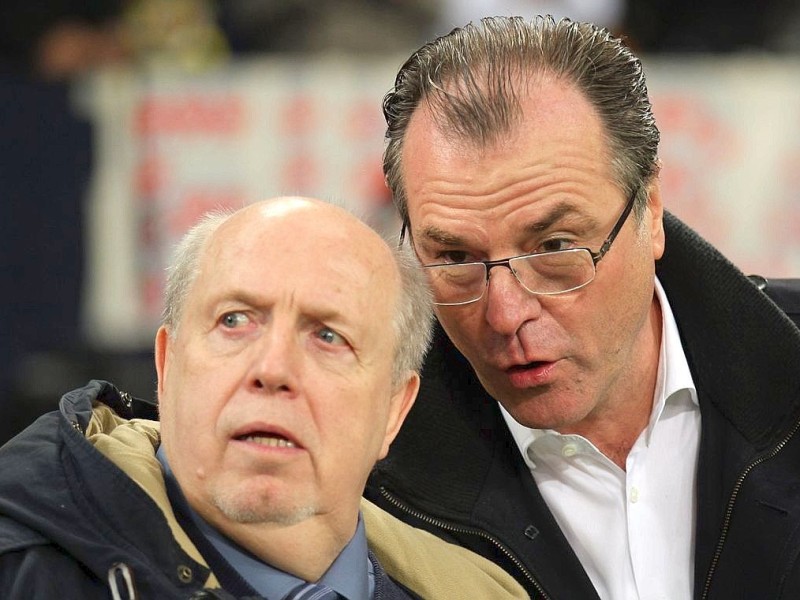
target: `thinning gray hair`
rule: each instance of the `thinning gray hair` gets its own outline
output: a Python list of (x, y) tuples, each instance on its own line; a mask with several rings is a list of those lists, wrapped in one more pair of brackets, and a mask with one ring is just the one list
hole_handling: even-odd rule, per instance
[[(398, 249), (397, 244), (387, 242), (391, 250), (400, 278), (400, 290), (396, 301), (392, 324), (395, 340), (392, 380), (393, 387), (404, 383), (408, 372), (419, 372), (432, 338), (433, 314), (432, 297), (424, 274), (414, 253), (406, 247)], [(176, 246), (171, 264), (167, 269), (167, 279), (165, 289), (165, 305), (162, 322), (173, 339), (180, 325), (185, 305), (192, 285), (198, 276), (204, 249), (215, 232), (234, 213), (228, 209), (208, 213), (193, 227), (188, 231)]]
[(192, 228), (187, 231), (174, 249), (171, 261), (167, 269), (167, 277), (164, 294), (164, 308), (162, 322), (170, 336), (174, 338), (180, 325), (189, 290), (199, 274), (200, 264), (204, 249), (208, 241), (218, 229), (235, 212), (231, 210), (216, 210), (205, 214)]
[(653, 115), (641, 62), (619, 39), (595, 25), (539, 16), (529, 21), (519, 17), (495, 17), (482, 19), (478, 25), (471, 23), (423, 46), (408, 59), (397, 74), (394, 87), (384, 98), (383, 109), (387, 124), (383, 169), (396, 206), (404, 222), (408, 222), (407, 199), (402, 174), (403, 141), (411, 117), (424, 100), (442, 130), (463, 140), (486, 146), (508, 134), (523, 117), (519, 94), (535, 92), (536, 81), (549, 76), (575, 85), (595, 108), (603, 124), (615, 183), (628, 196), (637, 191), (635, 213), (641, 217), (647, 200), (647, 185), (658, 172), (657, 152), (660, 136)]
[(398, 385), (404, 381), (405, 374), (410, 371), (419, 373), (426, 353), (431, 343), (434, 317), (432, 296), (427, 279), (413, 250), (408, 246), (399, 247), (389, 243), (400, 275), (401, 289), (395, 310), (393, 321), (395, 336), (395, 355), (393, 373), (393, 384)]

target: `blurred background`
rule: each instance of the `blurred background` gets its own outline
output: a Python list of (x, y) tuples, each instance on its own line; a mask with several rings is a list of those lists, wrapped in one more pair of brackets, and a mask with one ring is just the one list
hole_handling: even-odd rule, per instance
[(5, 0), (0, 7), (0, 281), (0, 443), (57, 403), (61, 393), (101, 377), (140, 397), (155, 398), (152, 340), (160, 318), (164, 268), (174, 242), (205, 211), (218, 206), (237, 206), (270, 196), (293, 193), (344, 199), (360, 209), (375, 228), (388, 233), (399, 226), (382, 178), (383, 121), (379, 105), (406, 56), (427, 40), (484, 15), (549, 14), (600, 23), (621, 36), (642, 56), (662, 137), (663, 182), (666, 207), (698, 230), (745, 272), (775, 277), (800, 276), (800, 4), (797, 0), (690, 1), (686, 0), (81, 0)]

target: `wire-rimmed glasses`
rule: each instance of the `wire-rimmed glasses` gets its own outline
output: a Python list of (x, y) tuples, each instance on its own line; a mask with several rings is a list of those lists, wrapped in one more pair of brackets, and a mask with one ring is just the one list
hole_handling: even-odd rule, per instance
[[(424, 265), (434, 296), (434, 303), (443, 306), (465, 305), (482, 299), (488, 284), (491, 269), (498, 266), (506, 266), (528, 292), (538, 295), (555, 295), (577, 290), (589, 284), (595, 277), (597, 263), (605, 256), (631, 212), (636, 196), (634, 190), (613, 228), (596, 253), (585, 247), (533, 253), (495, 260), (460, 263), (441, 263)], [(401, 238), (401, 244), (407, 226), (404, 222)]]

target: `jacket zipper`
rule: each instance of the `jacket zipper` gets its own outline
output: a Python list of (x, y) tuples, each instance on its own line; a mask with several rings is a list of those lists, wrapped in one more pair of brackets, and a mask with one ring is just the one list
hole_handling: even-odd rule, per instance
[(721, 533), (708, 571), (702, 595), (700, 600), (707, 600), (711, 585), (711, 582), (720, 559), (727, 536), (735, 504), (745, 479), (754, 468), (764, 462), (775, 457), (786, 445), (800, 428), (800, 421), (798, 421), (784, 439), (779, 442), (769, 453), (756, 459), (748, 465), (742, 472), (736, 482), (732, 491), (726, 510)]
[(380, 486), (380, 494), (393, 505), (404, 512), (424, 522), (449, 532), (472, 534), (490, 542), (506, 556), (519, 570), (532, 585), (543, 600), (552, 600), (521, 561), (498, 539), (487, 532), (478, 528), (456, 525), (428, 515), (412, 508), (392, 495), (385, 487)]

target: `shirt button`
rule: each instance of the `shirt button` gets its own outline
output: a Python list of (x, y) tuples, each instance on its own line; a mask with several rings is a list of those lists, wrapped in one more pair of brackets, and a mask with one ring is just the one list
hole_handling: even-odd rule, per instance
[(638, 487), (634, 486), (632, 486), (630, 490), (630, 493), (629, 498), (632, 503), (634, 503), (638, 502), (640, 493)]
[(564, 445), (562, 449), (562, 455), (568, 458), (574, 456), (578, 451), (577, 445), (572, 443)]

